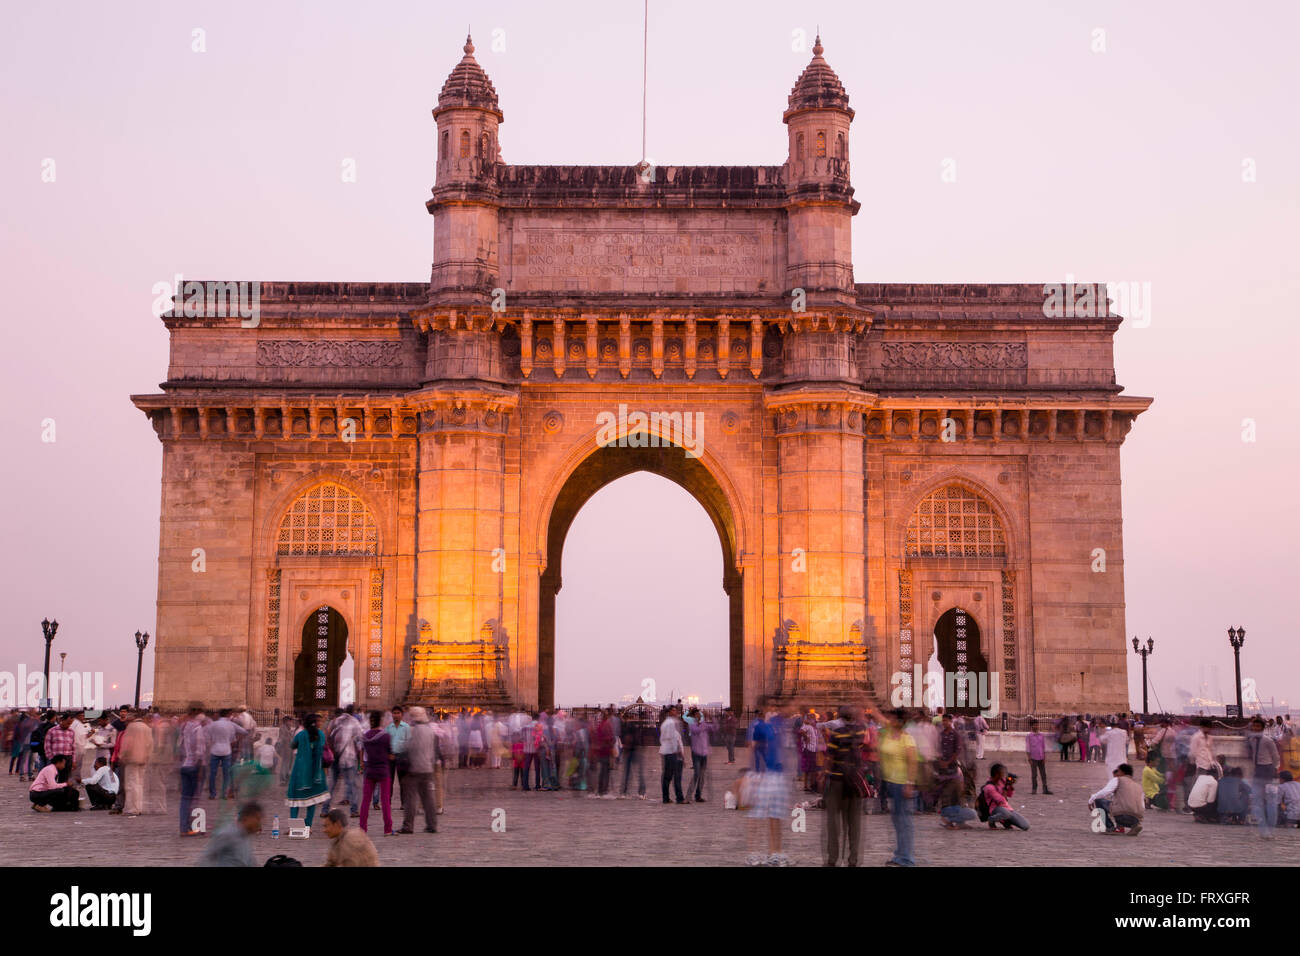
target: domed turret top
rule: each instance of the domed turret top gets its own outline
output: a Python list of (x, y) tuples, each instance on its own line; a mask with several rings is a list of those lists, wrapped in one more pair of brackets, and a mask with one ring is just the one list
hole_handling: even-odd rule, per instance
[(813, 58), (797, 80), (788, 99), (788, 108), (785, 114), (786, 119), (793, 113), (810, 109), (837, 109), (845, 111), (852, 115), (848, 95), (834, 70), (822, 57), (824, 49), (818, 34), (813, 49)]
[(468, 34), (463, 48), (464, 56), (449, 75), (441, 90), (435, 115), (448, 109), (459, 108), (475, 108), (488, 110), (500, 114), (496, 91), (490, 79), (474, 58), (474, 46)]

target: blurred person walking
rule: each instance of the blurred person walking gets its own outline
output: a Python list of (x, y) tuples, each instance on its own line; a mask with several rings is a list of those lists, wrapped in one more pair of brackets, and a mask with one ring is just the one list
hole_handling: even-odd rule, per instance
[(1280, 757), (1275, 741), (1265, 733), (1265, 721), (1257, 715), (1251, 722), (1246, 741), (1247, 752), (1253, 773), (1252, 787), (1252, 812), (1258, 823), (1260, 839), (1274, 839), (1279, 798), (1277, 782)]
[(330, 724), (327, 733), (328, 742), (334, 758), (330, 768), (331, 782), (331, 797), (339, 791), (339, 784), (342, 780), (343, 803), (348, 807), (351, 816), (359, 816), (359, 770), (361, 751), (362, 728), (356, 719), (353, 704), (340, 711)]
[(126, 816), (138, 816), (144, 812), (146, 773), (153, 754), (153, 734), (148, 724), (140, 714), (133, 714), (122, 733), (122, 738), (118, 756), (122, 769), (122, 783), (125, 793), (123, 811)]
[(726, 707), (723, 712), (721, 727), (722, 740), (727, 749), (727, 764), (735, 764), (735, 750), (738, 731), (738, 721), (732, 707)]
[(407, 741), (407, 767), (402, 776), (402, 787), (403, 823), (398, 833), (413, 834), (417, 805), (422, 807), (425, 820), (424, 833), (437, 833), (437, 810), (434, 795), (434, 769), (439, 756), (438, 733), (430, 722), (426, 710), (421, 707), (411, 707), (409, 716), (411, 729)]
[(180, 763), (179, 824), (181, 836), (198, 836), (203, 832), (192, 828), (192, 805), (198, 789), (200, 773), (207, 756), (201, 707), (191, 706), (181, 727), (179, 737)]
[(610, 791), (611, 766), (616, 746), (615, 722), (612, 708), (606, 708), (596, 729), (593, 745), (593, 752), (597, 765), (597, 796), (601, 798), (612, 798)]
[(831, 733), (828, 739), (825, 792), (825, 806), (827, 813), (827, 835), (826, 856), (827, 866), (836, 866), (841, 856), (841, 841), (847, 839), (847, 866), (858, 867), (864, 799), (868, 792), (863, 760), (866, 731), (865, 725), (859, 721), (856, 707), (844, 706), (838, 710), (842, 722)]
[(900, 708), (887, 713), (884, 731), (878, 742), (882, 776), (888, 793), (896, 839), (896, 849), (886, 865), (903, 866), (915, 866), (916, 862), (913, 855), (913, 824), (911, 816), (918, 770), (918, 749), (914, 740), (904, 729), (906, 711)]
[[(782, 835), (791, 811), (791, 784), (794, 768), (794, 748), (786, 745), (784, 738), (793, 706), (788, 704), (770, 713), (767, 719), (755, 723), (751, 735), (758, 769), (755, 781), (749, 786), (751, 851), (746, 860), (748, 865), (789, 866), (791, 861), (782, 851)], [(764, 856), (758, 849), (761, 844), (760, 831), (765, 820), (767, 827), (768, 854)]]
[(298, 722), (294, 714), (286, 713), (281, 717), (278, 727), (276, 745), (281, 784), (287, 786), (293, 762), (292, 742), (299, 728)]
[(626, 720), (622, 722), (621, 733), (622, 755), (624, 773), (621, 797), (626, 799), (632, 774), (635, 768), (638, 775), (639, 785), (638, 795), (641, 800), (646, 800), (646, 779), (640, 735), (640, 726), (631, 720)]

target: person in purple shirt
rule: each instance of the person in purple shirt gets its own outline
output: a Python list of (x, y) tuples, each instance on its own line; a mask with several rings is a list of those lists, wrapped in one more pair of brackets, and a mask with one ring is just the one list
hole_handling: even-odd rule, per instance
[(367, 830), (372, 797), (376, 789), (380, 794), (385, 837), (393, 835), (391, 807), (392, 781), (390, 762), (392, 737), (380, 726), (383, 715), (381, 711), (373, 711), (369, 714), (370, 728), (362, 737), (362, 746), (364, 761), (364, 788), (361, 806), (360, 827), (363, 832)]
[(689, 723), (690, 745), (692, 757), (693, 775), (690, 789), (694, 794), (693, 798), (695, 802), (706, 802), (702, 794), (710, 747), (710, 734), (715, 727), (714, 723), (704, 720), (698, 707), (692, 707), (689, 715), (692, 719)]
[(1029, 722), (1029, 732), (1025, 739), (1026, 753), (1030, 763), (1032, 788), (1031, 793), (1038, 794), (1038, 781), (1041, 776), (1044, 795), (1052, 795), (1052, 791), (1048, 787), (1045, 766), (1045, 758), (1046, 744), (1044, 736), (1038, 730), (1038, 721), (1031, 718)]

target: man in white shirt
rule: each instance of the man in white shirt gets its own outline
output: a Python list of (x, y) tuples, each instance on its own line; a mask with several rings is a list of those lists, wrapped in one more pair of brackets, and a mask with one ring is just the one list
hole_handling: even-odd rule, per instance
[(119, 789), (120, 783), (118, 776), (111, 769), (106, 758), (100, 757), (95, 759), (93, 775), (84, 783), (91, 810), (104, 810), (112, 807)]
[(1215, 760), (1209, 738), (1209, 732), (1212, 726), (1210, 718), (1201, 718), (1199, 722), (1199, 728), (1192, 737), (1189, 743), (1188, 761), (1194, 764), (1198, 775), (1211, 772), (1215, 766)]
[(672, 706), (660, 728), (660, 751), (662, 762), (662, 796), (664, 804), (670, 804), (669, 792), (670, 780), (675, 787), (676, 804), (685, 804), (682, 786), (683, 758), (683, 745), (679, 719), (679, 707)]
[(249, 711), (247, 706), (241, 706), (232, 717), (232, 722), (244, 730), (245, 734), (240, 740), (238, 747), (233, 749), (237, 760), (239, 754), (251, 755), (256, 735), (257, 725), (256, 720)]
[(276, 769), (277, 753), (274, 745), (269, 737), (263, 739), (254, 747), (254, 760), (262, 769), (270, 771)]
[(334, 761), (330, 769), (331, 777), (331, 795), (337, 793), (340, 777), (344, 783), (343, 796), (351, 815), (359, 816), (360, 800), (359, 771), (362, 731), (353, 714), (354, 706), (349, 704), (330, 724), (327, 733), (329, 743), (334, 755)]
[(1109, 770), (1113, 775), (1120, 765), (1126, 763), (1127, 755), (1128, 736), (1127, 731), (1117, 725), (1112, 725), (1101, 735), (1101, 744), (1105, 755), (1104, 759)]
[(72, 774), (71, 779), (75, 782), (80, 782), (83, 777), (83, 763), (88, 749), (94, 751), (87, 746), (90, 736), (91, 728), (82, 718), (85, 714), (80, 712), (75, 715), (70, 728), (74, 735), (74, 757), (72, 763)]

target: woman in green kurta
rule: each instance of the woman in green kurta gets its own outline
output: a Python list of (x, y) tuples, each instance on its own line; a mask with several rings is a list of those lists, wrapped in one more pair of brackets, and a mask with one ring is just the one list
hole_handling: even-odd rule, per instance
[(288, 786), (287, 801), (290, 808), (290, 820), (296, 820), (300, 809), (306, 808), (305, 823), (308, 833), (314, 818), (316, 806), (329, 800), (329, 792), (323, 766), (323, 755), (325, 747), (325, 737), (317, 727), (318, 715), (310, 714), (303, 719), (303, 726), (294, 737), (292, 744), (294, 758)]

